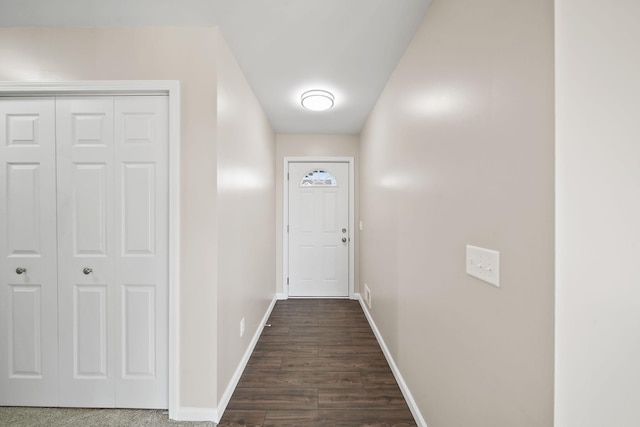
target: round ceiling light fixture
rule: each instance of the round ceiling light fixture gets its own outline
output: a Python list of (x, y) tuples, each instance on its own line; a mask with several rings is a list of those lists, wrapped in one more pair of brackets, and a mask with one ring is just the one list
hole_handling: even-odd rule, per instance
[(316, 89), (304, 92), (301, 97), (301, 102), (302, 106), (309, 110), (316, 111), (322, 111), (327, 110), (333, 107), (334, 103), (334, 96), (330, 92), (323, 90)]

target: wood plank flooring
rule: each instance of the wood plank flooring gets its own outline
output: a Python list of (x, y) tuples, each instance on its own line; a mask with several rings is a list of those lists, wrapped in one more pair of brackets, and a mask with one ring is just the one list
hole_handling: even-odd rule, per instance
[(416, 426), (415, 422), (392, 373), (358, 302), (349, 300), (305, 300), (278, 301), (263, 332), (222, 418), (220, 426)]

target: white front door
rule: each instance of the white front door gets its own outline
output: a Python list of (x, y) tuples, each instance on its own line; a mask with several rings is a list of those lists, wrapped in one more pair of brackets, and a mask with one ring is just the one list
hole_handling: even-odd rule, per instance
[(58, 402), (58, 372), (56, 222), (55, 110), (54, 99), (5, 99), (0, 102), (0, 367), (0, 400), (3, 405), (22, 405), (28, 402), (38, 406), (56, 406)]
[(289, 233), (289, 297), (349, 297), (349, 249), (350, 241), (349, 218), (349, 163), (335, 162), (290, 162), (288, 171)]

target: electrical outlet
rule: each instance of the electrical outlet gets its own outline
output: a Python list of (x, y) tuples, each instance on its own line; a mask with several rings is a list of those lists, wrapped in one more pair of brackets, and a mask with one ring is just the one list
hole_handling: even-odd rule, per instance
[(500, 288), (499, 277), (499, 252), (497, 251), (467, 245), (466, 250), (466, 272), (470, 275), (495, 286)]
[(370, 289), (366, 283), (364, 285), (364, 296), (365, 302), (367, 305), (370, 310), (371, 308), (371, 293)]
[(245, 318), (242, 318), (240, 322), (240, 336), (241, 338), (244, 334), (245, 330)]

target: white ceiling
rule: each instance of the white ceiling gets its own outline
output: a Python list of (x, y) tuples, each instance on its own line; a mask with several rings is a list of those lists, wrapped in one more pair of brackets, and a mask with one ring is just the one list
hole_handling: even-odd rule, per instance
[[(0, 26), (188, 26), (218, 26), (277, 133), (358, 134), (392, 72), (426, 13), (431, 0), (0, 0)], [(302, 109), (299, 98), (303, 91), (317, 88), (329, 90), (336, 96), (334, 109), (324, 112), (313, 112)]]

